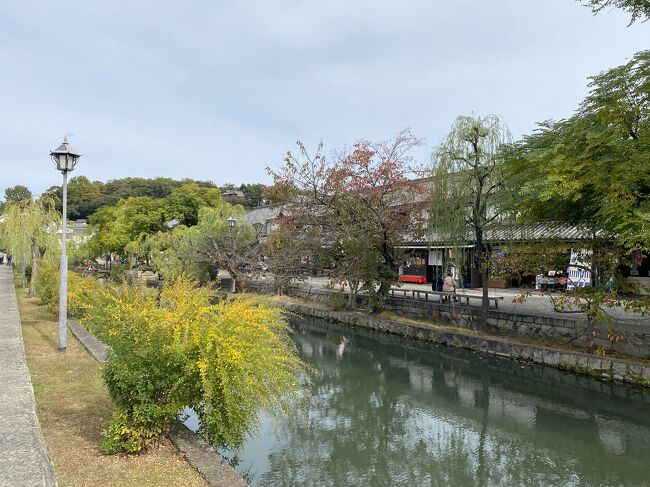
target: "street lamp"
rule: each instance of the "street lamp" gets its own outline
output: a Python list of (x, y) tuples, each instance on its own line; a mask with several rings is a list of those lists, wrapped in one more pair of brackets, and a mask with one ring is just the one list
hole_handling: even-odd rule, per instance
[(234, 228), (236, 221), (236, 220), (232, 215), (228, 217), (226, 221), (227, 221), (230, 228)]
[(60, 272), (59, 307), (58, 351), (65, 352), (67, 339), (66, 335), (67, 327), (67, 267), (66, 239), (67, 221), (67, 176), (69, 172), (73, 171), (81, 154), (69, 144), (65, 136), (63, 143), (56, 149), (50, 152), (51, 157), (54, 162), (56, 167), (63, 175), (62, 198), (62, 226)]

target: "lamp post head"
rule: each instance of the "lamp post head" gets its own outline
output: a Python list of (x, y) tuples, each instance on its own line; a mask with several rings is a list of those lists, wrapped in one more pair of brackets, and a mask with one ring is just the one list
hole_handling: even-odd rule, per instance
[(232, 228), (235, 226), (236, 220), (232, 215), (228, 217), (227, 220), (229, 227)]
[(49, 153), (58, 170), (64, 173), (71, 172), (74, 168), (78, 160), (81, 156), (81, 154), (69, 144), (65, 136), (62, 144), (54, 150)]

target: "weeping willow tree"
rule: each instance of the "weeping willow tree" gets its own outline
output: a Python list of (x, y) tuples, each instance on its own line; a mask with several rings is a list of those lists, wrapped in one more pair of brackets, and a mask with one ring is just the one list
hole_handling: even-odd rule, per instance
[(646, 22), (650, 17), (650, 0), (579, 0), (586, 6), (591, 7), (592, 11), (596, 14), (608, 8), (618, 8), (628, 12), (631, 16), (630, 25), (639, 20)]
[(500, 192), (503, 186), (503, 175), (500, 148), (511, 141), (511, 135), (504, 121), (496, 115), (488, 115), (483, 117), (459, 116), (454, 123), (449, 134), (432, 155), (433, 163), (432, 196), (430, 215), (430, 227), (434, 240), (442, 242), (452, 248), (457, 267), (463, 269), (463, 264), (457, 260), (465, 258), (465, 249), (473, 244), (475, 251), (470, 265), (480, 273), (483, 291), (480, 324), (481, 329), (486, 328), (488, 308), (488, 282), (490, 255), (486, 243), (486, 236), (491, 229), (500, 223), (503, 215), (499, 204)]
[(31, 263), (31, 275), (29, 287), (29, 295), (34, 295), (34, 287), (35, 279), (38, 274), (43, 257), (48, 249), (57, 250), (57, 230), (60, 224), (60, 216), (55, 209), (55, 203), (53, 199), (45, 197), (36, 200), (28, 199), (15, 203), (9, 204), (6, 210), (6, 219), (3, 225), (3, 240), (5, 245), (14, 256), (29, 256)]

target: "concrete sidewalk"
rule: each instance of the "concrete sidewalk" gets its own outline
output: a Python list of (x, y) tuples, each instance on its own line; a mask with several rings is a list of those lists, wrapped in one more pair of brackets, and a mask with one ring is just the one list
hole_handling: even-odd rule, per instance
[(0, 487), (17, 487), (56, 486), (56, 481), (53, 466), (49, 458), (46, 445), (42, 436), (37, 416), (32, 384), (26, 363), (20, 319), (11, 267), (0, 266)]

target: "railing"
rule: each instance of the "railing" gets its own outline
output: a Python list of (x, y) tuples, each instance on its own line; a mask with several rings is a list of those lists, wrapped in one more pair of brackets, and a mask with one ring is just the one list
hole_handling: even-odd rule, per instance
[[(389, 291), (390, 296), (395, 297), (400, 297), (406, 299), (421, 300), (441, 303), (445, 301), (462, 303), (464, 301), (468, 307), (470, 299), (478, 300), (482, 300), (482, 295), (473, 295), (441, 291), (428, 291), (411, 289), (391, 288)], [(488, 302), (493, 304), (494, 309), (498, 308), (498, 301), (505, 299), (501, 296), (488, 296)], [(437, 300), (433, 298), (437, 296)]]

